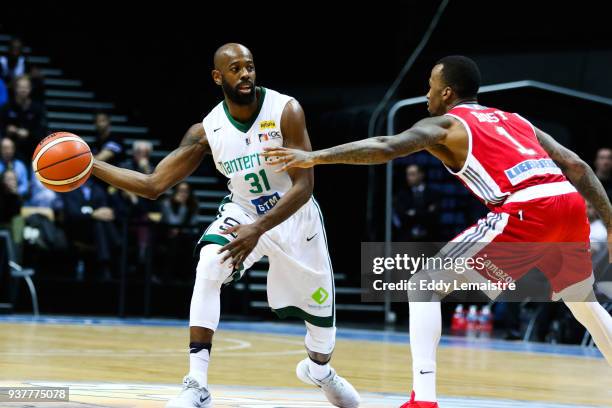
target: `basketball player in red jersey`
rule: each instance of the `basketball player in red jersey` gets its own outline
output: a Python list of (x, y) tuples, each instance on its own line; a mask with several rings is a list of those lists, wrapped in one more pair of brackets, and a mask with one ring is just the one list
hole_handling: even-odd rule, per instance
[[(603, 187), (589, 166), (575, 154), (517, 114), (479, 105), (476, 98), (481, 79), (478, 67), (471, 59), (461, 56), (450, 56), (442, 59), (433, 67), (429, 81), (428, 109), (432, 117), (421, 120), (411, 128), (397, 135), (376, 137), (313, 152), (282, 148), (269, 149), (265, 154), (270, 160), (269, 165), (284, 163), (280, 170), (295, 167), (306, 168), (321, 164), (380, 164), (424, 149), (436, 157), (475, 195), (492, 210), (487, 216), (455, 238), (454, 256), (460, 256), (463, 249), (475, 242), (568, 242), (589, 244), (589, 231), (584, 198), (596, 208), (607, 228), (609, 248), (612, 260), (612, 207)], [(612, 365), (612, 317), (596, 300), (592, 289), (593, 281), (590, 259), (587, 251), (583, 251), (582, 260), (561, 264), (578, 266), (574, 269), (561, 266), (560, 270), (541, 269), (551, 283), (553, 300), (563, 299), (577, 320), (587, 328), (608, 363)], [(410, 301), (410, 338), (413, 366), (413, 390), (410, 401), (400, 408), (437, 408), (435, 387), (436, 350), (441, 334), (440, 303)], [(526, 271), (514, 271), (513, 279), (519, 279)]]

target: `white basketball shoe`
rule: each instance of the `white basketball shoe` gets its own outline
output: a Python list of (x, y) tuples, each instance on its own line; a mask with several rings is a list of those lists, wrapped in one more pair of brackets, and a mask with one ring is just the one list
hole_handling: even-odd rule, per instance
[(185, 376), (183, 380), (183, 388), (179, 395), (171, 400), (166, 404), (166, 408), (213, 408), (212, 398), (207, 388), (201, 387), (195, 379), (189, 376)]
[(311, 375), (309, 369), (308, 357), (298, 363), (296, 369), (296, 375), (302, 382), (320, 387), (321, 388), (329, 402), (335, 406), (341, 408), (359, 408), (360, 398), (358, 393), (355, 389), (347, 380), (337, 374), (334, 369), (330, 367), (331, 371), (329, 375), (322, 380), (318, 380)]

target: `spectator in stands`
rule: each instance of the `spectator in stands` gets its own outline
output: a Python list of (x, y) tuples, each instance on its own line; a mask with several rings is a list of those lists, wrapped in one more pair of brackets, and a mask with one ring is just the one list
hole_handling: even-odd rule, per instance
[(30, 80), (27, 76), (23, 76), (16, 79), (15, 83), (14, 96), (10, 102), (3, 108), (0, 114), (0, 123), (5, 135), (9, 137), (15, 141), (17, 148), (17, 156), (24, 160), (30, 160), (32, 154), (36, 145), (42, 138), (46, 132), (45, 113), (42, 104), (32, 100), (31, 95), (32, 88)]
[[(138, 254), (138, 259), (143, 264), (145, 260), (146, 250), (151, 241), (152, 232), (150, 226), (150, 213), (159, 212), (159, 207), (156, 201), (144, 199), (132, 193), (124, 191), (114, 191), (111, 186), (113, 206), (120, 214), (126, 216), (130, 221), (130, 232), (135, 234), (139, 249)], [(125, 161), (121, 166), (122, 167), (146, 174), (153, 173), (153, 168), (150, 159), (151, 152), (153, 147), (151, 142), (144, 140), (138, 140), (133, 143), (132, 158)], [(159, 214), (156, 220), (159, 221)]]
[(402, 188), (396, 196), (394, 207), (394, 225), (396, 228), (396, 240), (401, 241), (431, 241), (435, 239), (438, 222), (437, 210), (439, 206), (439, 199), (438, 194), (428, 187), (425, 181), (425, 173), (417, 164), (412, 164), (406, 167), (406, 186)]
[(29, 68), (27, 64), (26, 58), (23, 54), (23, 49), (21, 39), (15, 38), (10, 41), (8, 55), (4, 56), (0, 56), (0, 78), (8, 84), (12, 82), (16, 78), (25, 75), (29, 72)]
[(6, 170), (11, 170), (15, 174), (17, 182), (17, 192), (22, 199), (28, 194), (29, 187), (28, 182), (28, 172), (25, 164), (21, 161), (15, 158), (15, 144), (10, 138), (3, 138), (0, 142), (0, 173), (2, 173)]
[(192, 270), (191, 242), (195, 239), (193, 228), (197, 224), (198, 202), (189, 185), (187, 182), (182, 182), (175, 187), (171, 197), (165, 199), (162, 203), (162, 215), (161, 222), (166, 228), (164, 243), (167, 251), (165, 258), (166, 262), (163, 274), (165, 278)]
[(587, 213), (590, 224), (590, 235), (591, 249), (593, 260), (599, 259), (601, 251), (606, 252), (607, 248), (607, 230), (605, 225), (598, 215), (596, 211), (593, 206), (589, 203), (587, 203)]
[(22, 203), (22, 199), (18, 192), (18, 185), (16, 173), (13, 170), (9, 169), (1, 172), (0, 181), (0, 225), (8, 225), (14, 217), (20, 214)]
[(104, 280), (111, 279), (111, 261), (113, 252), (120, 244), (120, 236), (114, 223), (115, 215), (113, 209), (109, 207), (108, 198), (106, 191), (90, 179), (80, 188), (70, 192), (62, 194), (65, 230), (71, 242), (93, 247), (100, 276)]
[(32, 173), (30, 180), (30, 192), (29, 197), (25, 203), (26, 206), (33, 207), (41, 207), (53, 209), (57, 208), (58, 204), (59, 198), (57, 193), (43, 186), (36, 176)]
[(109, 116), (105, 113), (98, 113), (95, 117), (96, 139), (92, 146), (92, 152), (97, 160), (107, 162), (114, 165), (118, 165), (123, 160), (124, 150), (123, 140), (118, 136), (111, 133), (111, 121)]
[(10, 230), (17, 253), (18, 260), (21, 260), (21, 246), (23, 234), (23, 220), (21, 216), (22, 199), (18, 192), (18, 183), (16, 173), (10, 169), (6, 169), (0, 175), (0, 228), (2, 228)]
[(595, 172), (597, 176), (602, 183), (609, 197), (612, 201), (612, 148), (600, 148), (597, 152), (595, 162), (594, 164), (595, 168)]
[(133, 154), (132, 158), (123, 163), (123, 167), (146, 174), (151, 174), (153, 171), (153, 167), (151, 163), (150, 158), (153, 149), (153, 145), (150, 141), (142, 140), (136, 140), (133, 144)]
[(23, 54), (23, 49), (21, 40), (17, 38), (10, 41), (8, 56), (0, 56), (0, 80), (3, 80), (7, 86), (13, 86), (16, 79), (25, 75), (29, 75), (32, 83), (32, 98), (40, 102), (44, 97), (44, 79), (41, 71), (37, 66), (32, 66), (28, 63), (27, 59)]
[[(146, 174), (151, 174), (154, 169), (150, 160), (150, 157), (153, 147), (151, 142), (144, 140), (136, 140), (133, 144), (132, 158), (125, 161), (122, 165), (122, 167)], [(144, 219), (149, 212), (159, 211), (159, 207), (155, 201), (143, 199), (129, 192), (122, 192), (125, 199), (129, 201), (130, 207), (130, 215), (137, 218), (139, 217)]]
[(182, 182), (176, 186), (171, 197), (166, 199), (162, 203), (162, 223), (170, 226), (175, 227), (169, 236), (176, 236), (180, 227), (195, 226), (197, 222), (198, 203), (196, 198), (187, 182)]

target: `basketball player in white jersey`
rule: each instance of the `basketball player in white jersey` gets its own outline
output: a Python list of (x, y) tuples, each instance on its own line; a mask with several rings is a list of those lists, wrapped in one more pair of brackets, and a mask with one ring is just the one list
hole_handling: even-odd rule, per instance
[(311, 150), (303, 109), (295, 99), (272, 90), (255, 86), (255, 68), (251, 51), (239, 44), (226, 44), (218, 49), (214, 56), (213, 81), (223, 89), (224, 99), (203, 120), (190, 128), (178, 148), (160, 162), (153, 173), (149, 175), (115, 167), (99, 161), (95, 161), (93, 174), (111, 185), (153, 200), (195, 171), (206, 154), (212, 154), (218, 170), (229, 179), (228, 185), (230, 193), (220, 204), (218, 217), (205, 231), (198, 244), (199, 258), (190, 311), (190, 370), (183, 382), (183, 389), (179, 396), (168, 402), (167, 408), (201, 408), (212, 407), (207, 378), (213, 335), (219, 323), (221, 286), (241, 277), (243, 272), (264, 256), (268, 257), (270, 266), (267, 281), (268, 304), (281, 318), (292, 316), (305, 320), (306, 329), (305, 344), (308, 357), (297, 364), (296, 372), (300, 380), (321, 388), (330, 402), (337, 407), (350, 408), (358, 407), (360, 399), (352, 385), (336, 373), (329, 363), (335, 344), (335, 296), (333, 275), (320, 208), (312, 196), (314, 179), (312, 170), (298, 169), (280, 173), (273, 172), (260, 154), (265, 147), (290, 147)]
[[(442, 58), (432, 69), (429, 81), (428, 110), (433, 117), (421, 120), (411, 128), (397, 135), (376, 137), (313, 152), (284, 148), (268, 149), (265, 155), (271, 158), (269, 165), (285, 164), (283, 169), (308, 168), (320, 164), (378, 164), (419, 151), (425, 150), (434, 156), (491, 210), (488, 216), (456, 237), (442, 252), (451, 257), (471, 256), (469, 252), (493, 242), (516, 243), (573, 243), (577, 251), (549, 252), (537, 251), (530, 253), (521, 246), (521, 256), (506, 257), (503, 271), (507, 277), (517, 280), (533, 267), (538, 267), (551, 284), (553, 301), (562, 299), (580, 323), (586, 327), (608, 363), (612, 366), (612, 317), (596, 300), (593, 290), (593, 279), (589, 251), (589, 226), (586, 216), (585, 198), (595, 207), (607, 228), (609, 253), (612, 260), (612, 206), (603, 187), (590, 167), (575, 154), (517, 114), (479, 105), (476, 96), (480, 83), (480, 73), (474, 61), (461, 55)], [(410, 339), (413, 361), (413, 390), (410, 401), (400, 408), (437, 408), (435, 384), (436, 372), (436, 351), (441, 331), (440, 302), (424, 302), (443, 298), (448, 293), (438, 293), (416, 298), (410, 293)], [(468, 279), (475, 281), (492, 280), (484, 271), (475, 269)], [(437, 271), (435, 278), (454, 280), (461, 276), (451, 271)]]

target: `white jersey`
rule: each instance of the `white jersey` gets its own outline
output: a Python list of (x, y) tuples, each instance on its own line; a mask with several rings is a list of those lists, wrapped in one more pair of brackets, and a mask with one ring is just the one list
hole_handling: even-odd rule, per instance
[(258, 109), (253, 118), (247, 123), (238, 122), (230, 114), (225, 101), (218, 104), (202, 121), (217, 169), (229, 179), (228, 186), (231, 193), (230, 199), (254, 215), (262, 215), (269, 211), (292, 186), (291, 180), (286, 172), (276, 173), (259, 154), (263, 152), (264, 147), (283, 147), (283, 136), (281, 132), (281, 117), (286, 104), (293, 98), (270, 89), (259, 87)]
[[(269, 89), (259, 88), (258, 109), (250, 123), (241, 123), (232, 118), (225, 103), (218, 104), (202, 121), (217, 169), (229, 179), (228, 185), (231, 195), (221, 202), (217, 217), (206, 229), (199, 241), (198, 247), (210, 244), (225, 245), (237, 238), (234, 234), (224, 234), (228, 227), (251, 224), (254, 218), (268, 212), (293, 185), (287, 173), (273, 171), (279, 166), (271, 167), (259, 155), (265, 147), (279, 147), (283, 145), (283, 136), (281, 132), (281, 119), (284, 108), (292, 98)], [(241, 278), (245, 271), (264, 256), (268, 256), (269, 266), (267, 281), (268, 304), (282, 318), (290, 316), (298, 317), (317, 327), (335, 327), (335, 292), (332, 266), (330, 261), (322, 215), (317, 202), (312, 198), (287, 219), (262, 235), (254, 249), (237, 269), (227, 264), (221, 268), (210, 268), (207, 259), (200, 259), (197, 270), (198, 278), (228, 282)], [(205, 324), (194, 320), (190, 323), (196, 326)], [(320, 350), (322, 354), (331, 350)]]

